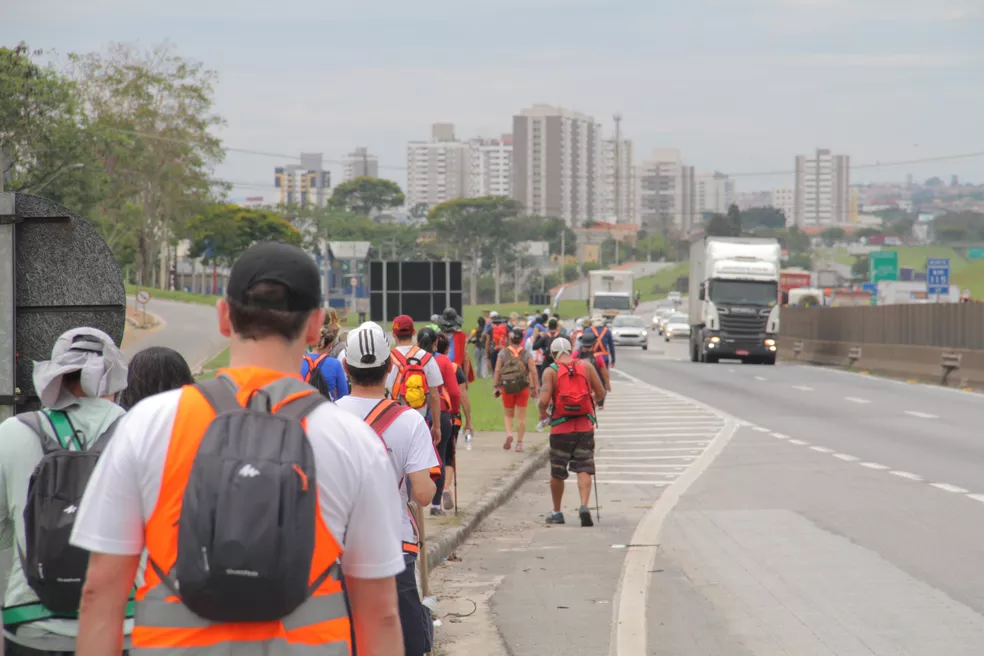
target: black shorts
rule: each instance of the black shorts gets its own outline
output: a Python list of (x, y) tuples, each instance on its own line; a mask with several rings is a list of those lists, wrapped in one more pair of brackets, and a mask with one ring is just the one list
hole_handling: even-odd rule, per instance
[(570, 472), (594, 475), (595, 471), (594, 454), (595, 445), (594, 440), (594, 431), (550, 434), (550, 455), (551, 477), (555, 479), (566, 480)]
[(395, 576), (398, 590), (398, 604), (406, 656), (422, 656), (433, 649), (433, 622), (429, 609), (422, 605), (419, 595), (415, 575), (416, 555), (404, 554), (404, 558), (406, 566), (403, 572)]

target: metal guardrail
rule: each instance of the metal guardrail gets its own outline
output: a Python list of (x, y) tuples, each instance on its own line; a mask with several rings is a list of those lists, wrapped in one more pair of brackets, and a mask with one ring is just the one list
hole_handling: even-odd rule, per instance
[(950, 374), (961, 367), (962, 358), (962, 354), (949, 352), (944, 352), (941, 356), (940, 360), (941, 368), (942, 368), (941, 385), (947, 385)]

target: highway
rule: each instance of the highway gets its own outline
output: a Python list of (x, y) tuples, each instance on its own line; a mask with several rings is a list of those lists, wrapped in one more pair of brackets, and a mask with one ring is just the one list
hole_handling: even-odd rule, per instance
[[(218, 331), (216, 310), (213, 306), (164, 300), (152, 298), (146, 307), (147, 311), (156, 315), (164, 321), (164, 326), (140, 337), (125, 353), (129, 357), (140, 350), (153, 346), (163, 346), (175, 349), (185, 357), (193, 371), (224, 349), (227, 341)], [(127, 300), (132, 306), (134, 302), (132, 297)]]
[[(733, 655), (984, 654), (984, 440), (980, 439), (981, 396), (784, 362), (774, 367), (725, 362), (715, 365), (689, 363), (685, 342), (666, 343), (654, 337), (648, 352), (620, 350), (614, 393), (600, 420), (599, 463), (627, 465), (618, 469), (599, 468), (602, 524), (594, 529), (542, 526), (542, 515), (549, 507), (545, 472), (522, 488), (459, 553), (463, 561), (447, 569), (461, 574), (489, 611), (485, 616), (509, 654)], [(651, 458), (677, 454), (692, 458), (673, 461), (681, 469), (653, 468)], [(663, 471), (682, 493), (677, 501), (658, 480), (650, 471)], [(644, 626), (642, 642), (634, 629)]]

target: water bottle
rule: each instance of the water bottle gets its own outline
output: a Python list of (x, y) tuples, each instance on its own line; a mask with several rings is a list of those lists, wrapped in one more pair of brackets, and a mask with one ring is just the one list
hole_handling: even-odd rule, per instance
[(549, 418), (544, 418), (537, 423), (536, 428), (536, 432), (543, 432), (545, 429), (549, 421)]
[(464, 432), (465, 442), (465, 451), (472, 451), (472, 433), (469, 429)]

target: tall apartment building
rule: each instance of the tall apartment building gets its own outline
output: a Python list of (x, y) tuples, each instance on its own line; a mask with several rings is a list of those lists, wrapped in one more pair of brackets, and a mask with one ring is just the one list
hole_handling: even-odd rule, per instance
[(469, 158), (466, 196), (471, 197), (494, 196), (512, 196), (512, 135), (507, 134), (498, 139), (476, 138), (468, 141)]
[(367, 148), (363, 147), (357, 147), (343, 158), (343, 181), (347, 182), (359, 177), (364, 177), (379, 178), (379, 164), (378, 157), (369, 153)]
[(614, 138), (602, 140), (602, 149), (600, 195), (600, 221), (612, 223), (631, 224), (638, 225), (636, 179), (633, 170), (633, 158), (632, 141), (623, 139), (617, 144)]
[(280, 190), (279, 205), (291, 205), (324, 207), (327, 199), (327, 191), (330, 186), (330, 172), (325, 170), (323, 166), (323, 155), (319, 153), (301, 153), (300, 164), (293, 164), (275, 168), (274, 176), (275, 180), (275, 187)]
[(725, 214), (735, 201), (735, 187), (733, 179), (724, 174), (716, 172), (712, 173), (701, 173), (696, 175), (696, 215), (701, 218), (705, 213), (718, 213)]
[(786, 226), (790, 226), (795, 225), (795, 189), (792, 187), (776, 188), (771, 191), (770, 204), (773, 208), (782, 211), (786, 219)]
[(562, 217), (570, 227), (578, 227), (590, 220), (601, 220), (601, 127), (594, 119), (578, 112), (546, 105), (539, 104), (523, 110), (513, 117), (512, 197), (522, 203), (529, 215)]
[(812, 227), (844, 224), (848, 222), (850, 207), (850, 157), (845, 155), (834, 155), (828, 149), (817, 149), (814, 155), (800, 155), (795, 158), (795, 205), (794, 210), (795, 224), (800, 227)]
[(407, 144), (407, 207), (413, 207), (421, 203), (430, 207), (455, 198), (465, 197), (468, 191), (469, 155), (468, 144), (455, 139), (453, 124), (441, 123), (432, 125), (432, 138), (428, 141), (412, 141)]
[(636, 176), (638, 180), (638, 209), (641, 227), (665, 233), (677, 232), (685, 234), (689, 234), (697, 224), (696, 203), (696, 189), (694, 167), (684, 164), (679, 149), (658, 149), (653, 152), (652, 158), (636, 167)]

